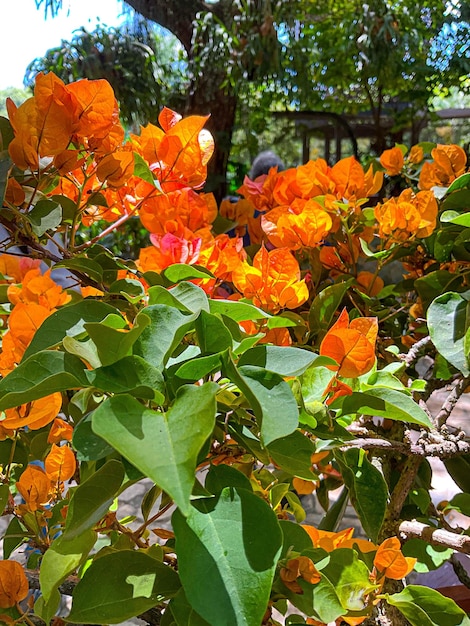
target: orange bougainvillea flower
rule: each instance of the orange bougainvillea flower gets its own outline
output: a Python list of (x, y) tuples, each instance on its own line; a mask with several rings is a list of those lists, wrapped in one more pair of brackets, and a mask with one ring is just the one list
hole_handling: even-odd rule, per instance
[(332, 167), (330, 175), (335, 185), (334, 193), (338, 200), (346, 199), (352, 202), (370, 197), (379, 191), (383, 183), (383, 172), (373, 172), (372, 165), (365, 174), (360, 163), (353, 156), (342, 159)]
[(464, 173), (467, 160), (466, 152), (459, 145), (445, 145), (439, 144), (431, 151), (431, 155), (434, 161), (424, 163), (420, 174), (418, 186), (423, 190), (429, 190), (435, 186), (442, 186), (447, 187), (458, 177)]
[(375, 551), (378, 546), (367, 540), (353, 538), (354, 528), (348, 528), (336, 533), (335, 532), (320, 530), (310, 525), (305, 524), (301, 526), (309, 535), (315, 548), (322, 548), (329, 553), (338, 548), (349, 548), (354, 549), (355, 547), (364, 553)]
[(139, 212), (140, 219), (144, 227), (152, 233), (160, 235), (170, 232), (176, 236), (191, 239), (199, 236), (206, 240), (211, 238), (209, 231), (212, 223), (217, 215), (217, 205), (213, 194), (198, 194), (191, 187), (181, 189), (151, 197), (144, 201)]
[[(349, 322), (349, 317), (346, 309), (343, 309), (337, 321), (326, 334), (320, 346), (320, 355), (330, 357), (338, 363), (337, 375), (349, 378), (355, 378), (364, 374), (372, 368), (375, 362), (375, 345), (378, 329), (378, 322), (376, 317), (360, 317)], [(336, 366), (327, 366), (331, 369), (336, 369)]]
[(331, 230), (333, 224), (332, 219), (328, 212), (315, 200), (301, 201), (297, 200), (290, 206), (285, 205), (274, 209), (261, 217), (261, 225), (269, 240), (275, 247), (286, 247), (293, 251), (306, 247), (318, 247)]
[(417, 558), (405, 557), (401, 551), (401, 543), (397, 537), (391, 537), (382, 542), (378, 548), (374, 561), (374, 565), (379, 572), (386, 577), (399, 580), (408, 575), (413, 569), (417, 561)]
[(72, 450), (68, 445), (60, 446), (53, 444), (50, 452), (45, 459), (45, 470), (48, 477), (52, 482), (64, 482), (69, 479), (74, 475), (76, 468), (76, 461), (75, 456)]
[(362, 291), (368, 295), (373, 297), (378, 295), (384, 287), (384, 282), (382, 278), (376, 274), (367, 271), (363, 271), (358, 273), (356, 280), (359, 286), (360, 291)]
[(395, 147), (384, 151), (380, 157), (380, 162), (382, 166), (386, 171), (389, 176), (394, 176), (398, 175), (401, 171), (403, 167), (404, 163), (404, 158), (403, 151), (399, 147), (395, 146)]
[(294, 477), (292, 482), (292, 486), (299, 495), (308, 495), (312, 493), (316, 490), (320, 483), (317, 481), (306, 480), (298, 477)]
[(268, 252), (263, 245), (254, 258), (252, 267), (245, 261), (239, 264), (232, 272), (232, 280), (235, 287), (247, 298), (252, 300), (254, 304), (270, 312), (275, 313), (284, 308), (294, 309), (298, 307), (308, 299), (309, 291), (304, 279), (300, 281), (300, 270), (298, 262), (287, 248), (276, 249)]
[(10, 156), (19, 168), (38, 170), (39, 158), (55, 156), (63, 152), (73, 141), (86, 148), (99, 153), (101, 148), (103, 154), (111, 152), (122, 142), (124, 132), (119, 122), (117, 102), (111, 87), (106, 80), (81, 80), (67, 85), (51, 72), (47, 74), (39, 73), (36, 77), (34, 95), (17, 108), (11, 100), (6, 105), (15, 136), (9, 146)]
[(280, 569), (280, 577), (286, 587), (295, 593), (303, 593), (302, 587), (298, 584), (297, 579), (301, 578), (310, 584), (317, 584), (321, 579), (321, 575), (316, 568), (312, 560), (305, 556), (301, 556), (288, 560), (285, 566)]
[(432, 191), (421, 191), (416, 194), (410, 189), (406, 189), (396, 198), (392, 198), (375, 207), (374, 214), (379, 224), (379, 236), (384, 237), (391, 236), (395, 239), (401, 241), (415, 236), (422, 238), (430, 236), (435, 229), (438, 211), (437, 202)]
[(109, 154), (99, 161), (96, 171), (96, 174), (99, 180), (106, 183), (111, 187), (120, 187), (124, 185), (134, 173), (134, 155), (131, 151), (119, 150)]
[(8, 289), (8, 297), (11, 303), (15, 305), (21, 302), (26, 303), (36, 303), (52, 311), (54, 309), (67, 303), (71, 300), (71, 296), (59, 285), (53, 281), (50, 275), (51, 270), (47, 270), (43, 275), (40, 269), (36, 268), (29, 271), (24, 277), (21, 286), (15, 285), (11, 285)]
[(18, 491), (25, 501), (28, 509), (33, 512), (43, 508), (49, 502), (50, 498), (51, 482), (43, 469), (36, 465), (29, 465), (21, 475), (20, 479), (16, 484)]
[(63, 420), (59, 418), (55, 418), (51, 426), (47, 439), (48, 443), (58, 443), (62, 441), (72, 441), (73, 429), (72, 425)]
[(4, 428), (13, 429), (18, 429), (26, 427), (32, 430), (37, 430), (50, 423), (58, 414), (62, 405), (62, 396), (59, 391), (49, 395), (18, 407), (7, 409), (5, 411), (6, 418), (1, 423)]
[(9, 608), (14, 606), (28, 596), (29, 588), (29, 584), (21, 564), (15, 561), (7, 560), (0, 560), (0, 608)]
[(207, 164), (211, 157), (214, 149), (214, 142), (211, 134), (203, 128), (209, 116), (190, 116), (184, 119), (170, 109), (164, 108), (160, 114), (158, 120), (162, 128), (149, 124), (141, 130), (140, 136), (132, 135), (131, 139), (146, 162), (165, 190), (168, 184), (198, 188), (204, 184), (207, 176)]
[(197, 263), (201, 247), (202, 241), (199, 237), (190, 241), (167, 232), (164, 236), (152, 234), (150, 238), (153, 246), (141, 248), (139, 256), (139, 269), (143, 272), (152, 271), (159, 272), (176, 263), (192, 264)]
[(38, 268), (41, 263), (40, 259), (32, 259), (28, 257), (20, 257), (7, 254), (0, 254), (0, 273), (7, 279), (19, 284), (30, 270)]

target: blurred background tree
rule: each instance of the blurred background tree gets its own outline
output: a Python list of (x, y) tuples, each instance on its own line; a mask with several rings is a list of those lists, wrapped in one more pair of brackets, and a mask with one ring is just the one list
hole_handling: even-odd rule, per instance
[[(288, 154), (281, 154), (287, 164), (297, 164), (285, 122), (272, 119), (272, 111), (311, 109), (343, 114), (355, 114), (368, 111), (376, 125), (373, 146), (378, 153), (390, 142), (382, 125), (383, 114), (392, 115), (396, 129), (405, 128), (416, 115), (425, 113), (437, 95), (454, 89), (469, 93), (469, 84), (464, 79), (470, 72), (470, 0), (402, 0), (398, 2), (386, 0), (270, 0), (127, 0), (122, 5), (169, 31), (180, 44), (168, 43), (165, 35), (158, 39), (154, 29), (141, 20), (133, 21), (130, 11), (127, 30), (77, 34), (76, 42), (63, 42), (68, 54), (50, 52), (48, 68), (56, 72), (100, 71), (105, 78), (116, 76), (121, 107), (131, 122), (144, 119), (155, 122), (160, 107), (165, 104), (184, 114), (212, 114), (208, 126), (215, 136), (217, 149), (211, 163), (207, 190), (213, 189), (220, 199), (226, 192), (230, 153), (234, 162), (230, 174), (238, 177), (236, 163), (250, 162), (257, 152), (270, 144), (281, 153), (283, 143), (288, 145)], [(62, 0), (35, 0), (38, 7), (53, 15), (61, 8)], [(44, 66), (38, 59), (31, 67), (30, 81), (34, 72)], [(122, 105), (126, 96), (130, 99), (131, 106)]]

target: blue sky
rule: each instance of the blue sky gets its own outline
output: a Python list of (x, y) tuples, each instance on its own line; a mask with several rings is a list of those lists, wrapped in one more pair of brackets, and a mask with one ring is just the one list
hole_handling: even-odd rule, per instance
[(82, 26), (92, 31), (98, 22), (111, 26), (115, 26), (121, 22), (122, 4), (117, 0), (63, 0), (63, 7), (57, 17), (44, 19), (44, 9), (36, 9), (35, 0), (0, 0), (0, 23), (2, 27), (0, 37), (0, 90), (11, 86), (23, 88), (23, 78), (27, 65), (35, 58), (44, 54), (47, 50), (60, 44), (62, 39), (70, 39), (74, 30)]

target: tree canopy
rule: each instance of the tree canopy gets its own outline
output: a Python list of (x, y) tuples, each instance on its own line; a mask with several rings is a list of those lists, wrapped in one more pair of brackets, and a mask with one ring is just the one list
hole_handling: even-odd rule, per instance
[[(242, 108), (244, 116), (262, 113), (266, 125), (273, 109), (313, 109), (341, 113), (371, 112), (376, 126), (376, 147), (378, 152), (387, 146), (380, 121), (384, 111), (392, 114), (398, 127), (407, 125), (416, 111), (425, 109), (436, 90), (449, 89), (454, 86), (469, 90), (463, 79), (470, 71), (468, 44), (470, 37), (468, 1), (425, 0), (419, 3), (409, 0), (394, 2), (387, 0), (320, 0), (314, 3), (304, 0), (257, 0), (205, 2), (189, 0), (127, 0), (124, 5), (166, 28), (176, 36), (186, 51), (188, 88), (183, 113), (212, 114), (209, 127), (216, 137), (216, 154), (211, 167), (213, 187), (223, 185), (237, 114)], [(60, 8), (62, 0), (36, 0), (37, 5), (52, 13)]]

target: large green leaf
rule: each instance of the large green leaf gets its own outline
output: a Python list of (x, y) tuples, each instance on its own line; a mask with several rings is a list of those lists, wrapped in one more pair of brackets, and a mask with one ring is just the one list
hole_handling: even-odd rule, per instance
[(26, 216), (31, 225), (32, 231), (36, 236), (40, 237), (49, 230), (53, 230), (59, 226), (62, 220), (62, 208), (60, 204), (50, 199), (46, 199), (44, 200), (39, 200), (30, 212)]
[(185, 314), (173, 307), (163, 304), (155, 304), (147, 307), (140, 312), (135, 320), (139, 320), (143, 316), (150, 318), (150, 323), (144, 330), (134, 345), (133, 353), (142, 357), (151, 364), (157, 368), (162, 369), (173, 351), (188, 331), (194, 327), (194, 323), (199, 313), (191, 314)]
[(260, 345), (247, 350), (239, 359), (238, 365), (253, 365), (261, 367), (267, 370), (275, 372), (280, 375), (286, 377), (298, 376), (304, 373), (309, 366), (317, 366), (322, 365), (335, 364), (335, 362), (327, 357), (320, 357), (314, 353), (304, 349), (293, 347), (285, 347), (264, 345)]
[(90, 413), (82, 418), (74, 428), (72, 439), (73, 446), (76, 451), (77, 460), (81, 462), (84, 461), (93, 461), (101, 459), (113, 453), (114, 449), (105, 441), (94, 433), (92, 429), (92, 413)]
[(170, 289), (157, 285), (149, 288), (148, 292), (150, 305), (157, 304), (164, 304), (172, 306), (185, 313), (191, 312), (196, 313), (202, 310), (209, 311), (209, 304), (207, 296), (201, 288), (192, 283), (183, 281)]
[(136, 341), (141, 335), (145, 328), (150, 325), (150, 321), (148, 317), (144, 316), (140, 316), (136, 318), (133, 328), (125, 331), (121, 329), (109, 326), (105, 323), (101, 323), (89, 322), (85, 324), (85, 328), (89, 336), (97, 347), (97, 351), (100, 361), (103, 366), (111, 365), (123, 358), (130, 355), (132, 347)]
[(408, 395), (394, 389), (382, 387), (378, 387), (370, 389), (365, 393), (354, 392), (354, 393), (339, 400), (341, 401), (333, 405), (340, 404), (343, 414), (361, 414), (388, 418), (394, 420), (417, 424), (426, 428), (433, 428), (428, 416), (420, 406)]
[(209, 299), (210, 313), (218, 313), (238, 322), (242, 321), (267, 319), (268, 328), (279, 327), (286, 327), (295, 326), (295, 322), (287, 318), (277, 316), (273, 316), (249, 303), (241, 301), (237, 301), (217, 299)]
[(125, 474), (123, 466), (118, 460), (110, 460), (74, 490), (68, 508), (63, 539), (69, 541), (73, 540), (93, 527), (108, 511), (121, 486)]
[(168, 493), (186, 515), (190, 509), (190, 500), (198, 454), (214, 427), (216, 407), (215, 395), (219, 388), (215, 383), (207, 383), (199, 387), (187, 384), (179, 389), (175, 401), (166, 414), (161, 412), (148, 409), (132, 397), (128, 395), (115, 396), (106, 400), (93, 414), (92, 425), (94, 432), (115, 448), (131, 463)]
[(276, 439), (287, 436), (298, 427), (299, 414), (297, 404), (290, 387), (277, 373), (267, 371), (263, 368), (248, 365), (237, 368), (229, 356), (226, 356), (224, 370), (227, 376), (237, 385), (247, 398), (259, 422), (263, 442), (266, 446)]
[(178, 510), (173, 516), (179, 572), (187, 598), (194, 610), (213, 626), (253, 626), (261, 623), (269, 598), (276, 565), (282, 547), (282, 535), (275, 514), (263, 500), (249, 491), (227, 487), (223, 490), (218, 498), (198, 502), (197, 508), (191, 507), (186, 520)]
[(176, 622), (177, 626), (210, 626), (207, 621), (202, 618), (193, 608), (189, 603), (184, 592), (184, 588), (180, 590), (170, 602), (168, 607), (172, 614)]
[(211, 354), (218, 353), (224, 350), (232, 347), (232, 335), (221, 319), (217, 316), (208, 312), (201, 310), (200, 314), (195, 323), (196, 332), (198, 344), (203, 354)]
[(52, 594), (66, 578), (72, 572), (85, 560), (96, 541), (97, 537), (97, 533), (89, 529), (69, 542), (61, 536), (54, 540), (42, 558), (39, 576), (42, 594), (46, 603), (48, 603)]
[(351, 449), (341, 453), (337, 451), (335, 455), (337, 460), (340, 464), (341, 471), (345, 484), (348, 488), (351, 501), (358, 515), (365, 532), (372, 541), (376, 542), (385, 516), (388, 497), (388, 489), (384, 478), (381, 473), (368, 459), (365, 452), (359, 449)]
[(388, 595), (386, 599), (388, 603), (396, 607), (406, 618), (410, 622), (412, 626), (470, 626), (470, 619), (462, 609), (456, 605), (454, 601), (441, 595), (438, 591), (427, 587), (414, 585), (409, 585), (398, 594)]
[(151, 365), (141, 357), (132, 355), (123, 358), (110, 365), (87, 371), (86, 374), (90, 385), (109, 393), (128, 393), (137, 397), (149, 399), (155, 399), (155, 393), (164, 394), (165, 390), (163, 375), (159, 370)]
[(85, 367), (81, 360), (73, 355), (62, 352), (45, 350), (33, 355), (21, 363), (13, 371), (0, 381), (0, 410), (20, 405), (45, 396), (54, 392), (89, 386), (85, 373)]
[(145, 553), (133, 550), (123, 550), (103, 555), (92, 562), (74, 590), (71, 614), (66, 618), (68, 622), (88, 624), (119, 624), (153, 607), (158, 603), (175, 595), (180, 588), (180, 581), (175, 571)]
[(315, 451), (315, 446), (311, 440), (297, 430), (287, 436), (277, 439), (267, 446), (270, 455), (276, 466), (293, 475), (308, 480), (313, 480), (318, 477), (312, 472), (312, 465), (311, 458)]
[(438, 352), (467, 377), (470, 373), (469, 364), (465, 349), (465, 335), (470, 323), (468, 312), (468, 299), (462, 293), (448, 292), (436, 298), (428, 308), (427, 320), (430, 336)]
[(86, 299), (78, 302), (61, 308), (45, 319), (35, 334), (23, 357), (24, 360), (35, 353), (52, 347), (60, 343), (65, 336), (75, 337), (85, 332), (84, 324), (87, 322), (101, 322), (106, 316), (116, 313), (116, 309), (106, 303), (96, 300)]

